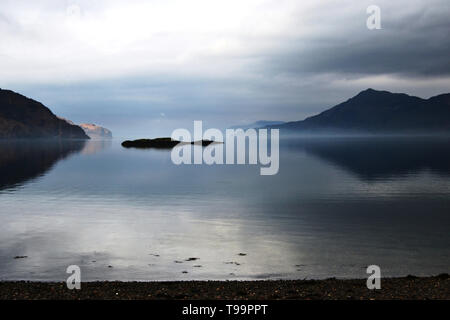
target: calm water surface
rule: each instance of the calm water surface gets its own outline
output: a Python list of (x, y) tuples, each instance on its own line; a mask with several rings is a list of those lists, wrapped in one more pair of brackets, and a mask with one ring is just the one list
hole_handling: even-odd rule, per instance
[[(287, 278), (366, 277), (365, 268), (373, 263), (381, 267), (382, 276), (431, 275), (450, 271), (450, 139), (314, 138), (286, 138), (281, 140), (279, 173), (274, 176), (259, 176), (259, 165), (221, 166), (171, 164), (170, 151), (125, 149), (120, 146), (120, 141), (63, 142), (0, 142), (0, 280), (65, 280), (67, 266), (75, 264), (82, 268), (82, 281), (102, 280), (270, 279)], [(17, 256), (28, 256), (22, 259), (13, 259)], [(185, 261), (194, 257), (197, 261)]]

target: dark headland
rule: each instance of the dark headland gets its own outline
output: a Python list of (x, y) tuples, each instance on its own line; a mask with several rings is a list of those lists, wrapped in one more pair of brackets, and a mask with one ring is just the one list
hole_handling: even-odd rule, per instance
[(80, 139), (89, 139), (83, 129), (76, 125), (70, 123), (63, 119), (59, 118), (48, 108), (39, 102), (12, 91), (0, 89), (0, 139), (31, 138), (37, 138)]
[(65, 282), (0, 282), (0, 299), (33, 300), (53, 299), (76, 300), (80, 299), (111, 300), (122, 300), (135, 299), (144, 300), (185, 299), (194, 300), (198, 299), (207, 300), (275, 300), (279, 299), (306, 300), (386, 300), (394, 299), (407, 300), (427, 300), (431, 299), (450, 300), (450, 278), (448, 274), (431, 277), (420, 277), (410, 276), (399, 278), (382, 278), (380, 290), (368, 290), (366, 284), (366, 279), (341, 280), (332, 278), (324, 280), (278, 280), (256, 281), (186, 281), (164, 282), (81, 282), (81, 290), (68, 290)]
[[(145, 149), (149, 148), (164, 149), (170, 149), (174, 147), (179, 144), (193, 144), (196, 142), (183, 142), (172, 139), (168, 137), (162, 138), (149, 139), (127, 140), (122, 142), (122, 146), (126, 148), (140, 148)], [(203, 146), (207, 146), (215, 141), (206, 140), (198, 141)]]
[(332, 133), (357, 134), (384, 134), (431, 135), (450, 134), (450, 93), (438, 95), (428, 99), (412, 96), (402, 93), (394, 93), (370, 89), (366, 89), (348, 100), (318, 114), (299, 121), (295, 121), (274, 125), (268, 125), (269, 128), (278, 128), (284, 132), (289, 132), (313, 134)]

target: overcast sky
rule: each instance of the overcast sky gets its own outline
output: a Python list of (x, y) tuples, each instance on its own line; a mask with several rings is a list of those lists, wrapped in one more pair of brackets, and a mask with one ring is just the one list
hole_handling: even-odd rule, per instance
[[(42, 1), (0, 0), (0, 87), (13, 90), (40, 101), (59, 115), (77, 122), (93, 122), (108, 127), (118, 137), (151, 137), (157, 135), (169, 135), (173, 129), (180, 127), (192, 128), (192, 120), (203, 120), (208, 127), (220, 127), (262, 120), (299, 120), (328, 108), (347, 99), (368, 87), (406, 93), (427, 98), (450, 90), (450, 0), (444, 0), (352, 0), (278, 0), (270, 1), (248, 0), (156, 0)], [(381, 10), (381, 30), (369, 30), (366, 25), (368, 5), (377, 4)]]

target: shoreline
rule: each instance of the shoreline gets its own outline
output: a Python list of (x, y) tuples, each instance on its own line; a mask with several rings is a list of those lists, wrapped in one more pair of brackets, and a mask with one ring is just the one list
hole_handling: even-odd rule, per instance
[(393, 299), (406, 300), (450, 300), (450, 277), (447, 273), (436, 276), (424, 277), (411, 276), (394, 278), (381, 278), (381, 290), (368, 290), (366, 284), (366, 279), (337, 279), (333, 278), (322, 280), (267, 280), (245, 281), (209, 281), (125, 282), (116, 281), (82, 282), (80, 290), (68, 290), (65, 282), (0, 281), (0, 300), (389, 300)]

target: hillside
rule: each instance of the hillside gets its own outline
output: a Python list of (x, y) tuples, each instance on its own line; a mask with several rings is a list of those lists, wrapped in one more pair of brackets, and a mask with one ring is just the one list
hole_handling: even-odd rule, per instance
[(72, 139), (90, 139), (80, 127), (69, 123), (59, 118), (54, 114), (45, 106), (41, 103), (9, 90), (4, 90), (0, 89), (0, 139), (17, 138), (49, 138)]
[(272, 126), (288, 131), (311, 133), (333, 132), (368, 133), (450, 133), (450, 94), (443, 94), (428, 99), (424, 99), (400, 93), (393, 93), (386, 91), (379, 91), (368, 88), (352, 98), (321, 113), (301, 121), (288, 122), (282, 125)]

